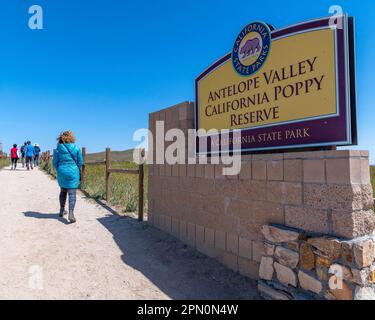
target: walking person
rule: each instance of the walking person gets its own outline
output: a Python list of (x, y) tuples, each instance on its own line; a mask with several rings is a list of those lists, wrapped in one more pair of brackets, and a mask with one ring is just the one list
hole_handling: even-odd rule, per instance
[(27, 142), (23, 142), (25, 143), (22, 145), (20, 149), (21, 157), (22, 166), (24, 169), (25, 165), (26, 155), (26, 150)]
[(35, 169), (33, 167), (34, 149), (34, 146), (32, 146), (30, 141), (27, 142), (26, 151), (26, 164), (27, 170), (31, 170)]
[(57, 138), (58, 142), (57, 148), (54, 152), (53, 159), (53, 164), (56, 170), (58, 183), (61, 189), (59, 198), (60, 202), (60, 217), (63, 217), (66, 213), (65, 206), (68, 194), (69, 196), (69, 214), (68, 219), (71, 223), (75, 223), (76, 219), (74, 215), (74, 211), (76, 202), (76, 191), (80, 184), (80, 171), (83, 164), (83, 159), (81, 150), (75, 144), (76, 139), (72, 131), (65, 131)]
[(37, 144), (34, 144), (34, 165), (35, 167), (39, 166), (39, 160), (41, 149), (40, 150), (39, 144), (35, 143)]
[(18, 154), (17, 144), (14, 144), (12, 149), (11, 150), (11, 170), (16, 170), (17, 166), (17, 162), (19, 158), (19, 152)]

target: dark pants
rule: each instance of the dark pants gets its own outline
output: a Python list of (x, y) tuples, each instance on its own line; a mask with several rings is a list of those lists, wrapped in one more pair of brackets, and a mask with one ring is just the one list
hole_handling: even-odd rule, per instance
[(34, 164), (35, 168), (37, 166), (39, 166), (39, 153), (38, 155), (34, 155)]
[(26, 157), (26, 164), (28, 171), (30, 168), (33, 169), (33, 157)]
[(78, 189), (69, 189), (61, 188), (60, 197), (59, 195), (60, 205), (60, 210), (64, 211), (67, 197), (68, 194), (69, 196), (69, 212), (73, 212), (75, 207), (76, 201), (76, 190)]
[(17, 164), (18, 158), (12, 158), (11, 161), (12, 165), (12, 169), (14, 169), (15, 170), (17, 166)]

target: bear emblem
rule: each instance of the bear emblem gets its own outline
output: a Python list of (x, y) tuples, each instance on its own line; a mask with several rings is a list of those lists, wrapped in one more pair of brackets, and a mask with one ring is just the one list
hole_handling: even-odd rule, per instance
[(240, 54), (242, 55), (242, 59), (247, 58), (245, 57), (251, 56), (255, 54), (261, 50), (260, 43), (259, 39), (256, 37), (246, 41), (246, 42), (242, 47), (240, 50)]

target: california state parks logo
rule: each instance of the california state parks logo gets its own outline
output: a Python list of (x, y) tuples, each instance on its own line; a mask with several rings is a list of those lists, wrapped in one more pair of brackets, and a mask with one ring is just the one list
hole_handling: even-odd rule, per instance
[(248, 76), (255, 74), (264, 64), (269, 54), (271, 45), (271, 31), (267, 24), (260, 22), (253, 22), (244, 27), (236, 38), (233, 48), (232, 55), (232, 61), (234, 69), (241, 75)]

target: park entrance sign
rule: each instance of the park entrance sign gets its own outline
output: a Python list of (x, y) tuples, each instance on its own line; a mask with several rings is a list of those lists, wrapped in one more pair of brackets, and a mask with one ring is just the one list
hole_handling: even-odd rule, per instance
[[(228, 150), (247, 152), (263, 150), (332, 146), (356, 144), (354, 45), (353, 18), (346, 16), (339, 16), (333, 25), (330, 18), (325, 18), (302, 23), (277, 30), (262, 22), (253, 22), (243, 28), (235, 39), (232, 51), (204, 71), (196, 80), (196, 110), (195, 123), (197, 131), (197, 154), (211, 154)], [(200, 147), (201, 139), (208, 140), (207, 150)], [(224, 135), (221, 130), (229, 130)], [(218, 148), (211, 148), (215, 143)]]

